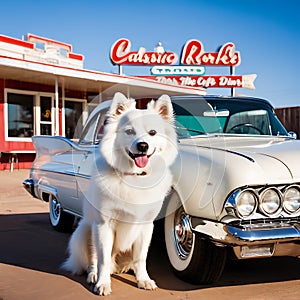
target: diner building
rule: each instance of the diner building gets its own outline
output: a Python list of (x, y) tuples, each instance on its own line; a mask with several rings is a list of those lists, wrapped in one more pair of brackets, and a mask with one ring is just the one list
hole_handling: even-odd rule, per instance
[(297, 139), (300, 139), (300, 106), (295, 106), (293, 107), (287, 107), (275, 108), (275, 112), (278, 117), (284, 126), (288, 131), (296, 133)]
[(130, 76), (107, 73), (84, 69), (84, 56), (73, 52), (72, 45), (31, 34), (27, 35), (21, 39), (0, 35), (0, 170), (16, 168), (29, 168), (35, 156), (35, 152), (31, 137), (35, 135), (59, 135), (71, 138), (77, 138), (89, 114), (100, 102), (113, 97), (115, 92), (123, 92), (127, 97), (140, 98), (157, 97), (165, 93), (169, 95), (195, 94), (202, 95), (206, 93), (204, 89), (178, 86), (160, 83), (150, 80)]

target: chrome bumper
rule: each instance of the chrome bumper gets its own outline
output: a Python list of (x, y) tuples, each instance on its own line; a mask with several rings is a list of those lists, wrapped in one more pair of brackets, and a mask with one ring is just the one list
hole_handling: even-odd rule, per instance
[[(237, 226), (195, 218), (191, 218), (191, 223), (192, 231), (201, 235), (209, 239), (218, 246), (228, 246), (233, 248), (235, 253), (238, 258), (247, 258), (257, 256), (300, 256), (300, 224), (297, 222), (279, 222), (253, 224), (239, 225)], [(256, 255), (255, 250), (265, 248), (266, 246), (270, 249), (263, 255)], [(250, 254), (252, 248), (253, 256), (242, 257), (242, 253), (246, 251), (245, 248)]]
[(25, 179), (23, 182), (23, 186), (27, 192), (31, 194), (34, 197), (36, 197), (34, 190), (34, 183), (33, 179), (29, 178), (30, 179)]

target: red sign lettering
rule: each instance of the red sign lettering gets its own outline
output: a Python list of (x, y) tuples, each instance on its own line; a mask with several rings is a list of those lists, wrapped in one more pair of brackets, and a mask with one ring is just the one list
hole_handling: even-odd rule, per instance
[(185, 45), (182, 52), (181, 60), (181, 64), (188, 65), (196, 65), (219, 66), (236, 66), (240, 64), (240, 53), (235, 51), (235, 47), (233, 43), (229, 42), (222, 46), (218, 52), (204, 52), (204, 48), (201, 42), (197, 40), (189, 40)]
[(256, 74), (248, 74), (250, 75), (220, 76), (213, 76), (215, 75), (209, 76), (136, 76), (142, 78), (150, 79), (166, 84), (173, 84), (183, 86), (197, 87), (208, 88), (242, 88), (255, 89), (254, 85), (254, 81), (256, 77)]
[[(181, 57), (181, 64), (186, 65), (220, 66), (236, 66), (240, 64), (241, 60), (239, 52), (235, 51), (235, 47), (233, 43), (230, 42), (223, 45), (218, 52), (205, 52), (202, 43), (197, 40), (190, 40), (184, 45)], [(130, 52), (131, 44), (128, 39), (122, 38), (115, 42), (111, 48), (110, 57), (113, 64), (122, 65), (172, 65), (176, 63), (178, 59), (177, 53), (172, 52), (147, 52), (145, 48), (141, 47), (137, 52)]]
[(165, 52), (161, 53), (155, 52), (146, 52), (146, 49), (141, 47), (137, 52), (130, 52), (131, 45), (129, 40), (125, 39), (120, 39), (114, 43), (111, 49), (110, 57), (112, 62), (115, 64), (120, 65), (124, 64), (129, 65), (171, 65), (176, 63), (178, 59), (177, 54), (172, 52)]

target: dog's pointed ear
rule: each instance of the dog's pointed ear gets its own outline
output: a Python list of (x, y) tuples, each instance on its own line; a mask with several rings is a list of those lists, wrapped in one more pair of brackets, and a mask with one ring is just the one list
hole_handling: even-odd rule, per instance
[(115, 93), (110, 110), (109, 115), (112, 116), (118, 116), (122, 114), (127, 110), (131, 108), (134, 108), (135, 106), (136, 105), (134, 100), (126, 98), (122, 93), (118, 92), (116, 93)]
[(165, 94), (160, 97), (159, 97), (157, 101), (152, 101), (148, 103), (148, 109), (149, 107), (151, 108), (158, 112), (165, 120), (173, 122), (174, 120), (174, 116), (173, 109), (170, 97), (167, 95)]

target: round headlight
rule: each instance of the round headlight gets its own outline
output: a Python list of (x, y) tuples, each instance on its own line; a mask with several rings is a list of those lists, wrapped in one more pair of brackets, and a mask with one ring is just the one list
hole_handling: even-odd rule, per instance
[(236, 200), (236, 208), (237, 214), (241, 217), (247, 217), (251, 215), (254, 211), (256, 207), (257, 203), (257, 197), (254, 191), (250, 190), (243, 190), (238, 196)]
[(286, 212), (290, 213), (294, 213), (298, 211), (300, 208), (300, 187), (296, 186), (292, 186), (285, 190), (283, 198), (283, 206)]
[(272, 215), (276, 213), (279, 209), (281, 206), (281, 196), (280, 192), (276, 189), (272, 188), (268, 188), (270, 189), (266, 189), (261, 195), (260, 200), (260, 208), (264, 213), (268, 215)]

